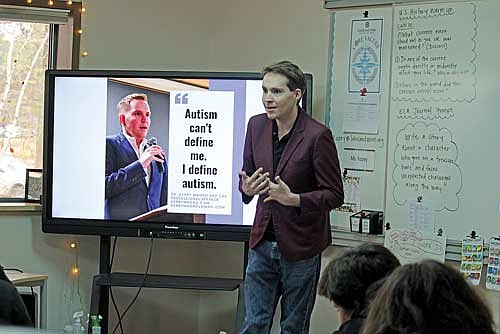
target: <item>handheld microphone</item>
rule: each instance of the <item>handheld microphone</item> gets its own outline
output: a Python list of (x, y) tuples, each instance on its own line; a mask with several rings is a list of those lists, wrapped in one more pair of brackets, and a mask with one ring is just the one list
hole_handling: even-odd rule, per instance
[[(156, 137), (151, 137), (148, 141), (148, 145), (150, 146), (154, 145), (158, 145), (158, 142)], [(164, 170), (164, 166), (162, 162), (157, 161), (157, 165), (160, 172), (161, 173), (163, 173), (165, 169)], [(163, 160), (164, 159), (162, 156), (158, 155), (154, 156)]]
[(149, 146), (156, 145), (158, 144), (157, 139), (156, 137), (151, 137), (147, 142)]

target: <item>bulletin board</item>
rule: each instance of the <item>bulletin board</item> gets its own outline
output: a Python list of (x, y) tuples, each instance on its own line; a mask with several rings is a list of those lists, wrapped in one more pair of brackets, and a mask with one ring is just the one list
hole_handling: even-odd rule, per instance
[(326, 123), (332, 129), (338, 150), (342, 169), (346, 171), (344, 181), (346, 200), (344, 207), (331, 213), (332, 226), (344, 229), (349, 229), (349, 216), (359, 208), (384, 211), (384, 220), (394, 227), (407, 227), (411, 205), (419, 198), (432, 212), (436, 229), (441, 228), (448, 239), (459, 240), (474, 230), (486, 238), (500, 235), (500, 157), (497, 146), (500, 141), (500, 131), (496, 130), (500, 122), (500, 63), (498, 59), (500, 48), (497, 25), (500, 2), (496, 0), (486, 0), (473, 2), (440, 2), (360, 8), (332, 12), (331, 19), (329, 75)]

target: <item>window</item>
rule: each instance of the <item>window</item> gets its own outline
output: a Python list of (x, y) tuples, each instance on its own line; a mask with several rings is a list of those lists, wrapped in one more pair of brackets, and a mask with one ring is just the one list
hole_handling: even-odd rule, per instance
[(0, 201), (21, 201), (24, 197), (24, 189), (26, 169), (42, 168), (43, 150), (44, 73), (47, 68), (57, 68), (61, 69), (78, 68), (81, 3), (63, 2), (56, 1), (51, 5), (44, 1), (32, 0), (30, 4), (25, 1), (14, 0), (6, 1), (0, 0)]

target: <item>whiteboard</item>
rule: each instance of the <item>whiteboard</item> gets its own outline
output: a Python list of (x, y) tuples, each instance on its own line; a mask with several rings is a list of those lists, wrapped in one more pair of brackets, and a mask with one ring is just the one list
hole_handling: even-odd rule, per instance
[[(346, 105), (355, 100), (362, 101), (361, 91), (364, 81), (357, 82), (349, 69), (351, 64), (355, 63), (356, 49), (353, 45), (360, 45), (355, 40), (361, 38), (360, 34), (351, 34), (352, 30), (358, 28), (360, 22), (364, 23), (363, 9), (340, 11), (332, 14), (331, 18), (330, 63), (330, 71), (327, 96), (328, 111), (325, 118), (327, 124), (332, 130), (340, 159), (341, 171), (348, 169), (348, 177), (359, 178), (359, 195), (361, 199), (361, 208), (366, 209), (384, 211), (385, 202), (384, 197), (387, 157), (387, 131), (389, 100), (389, 84), (391, 63), (390, 51), (392, 31), (392, 7), (370, 8), (368, 22), (383, 22), (382, 27), (380, 51), (374, 54), (380, 54), (380, 59), (373, 59), (373, 63), (378, 63), (377, 79), (373, 78), (366, 86), (370, 86), (375, 80), (380, 82), (373, 88), (376, 93), (369, 91), (366, 95), (366, 99), (378, 101), (378, 121), (376, 134), (370, 130), (363, 134), (360, 130), (344, 131), (344, 123), (348, 122), (348, 115), (345, 111)], [(349, 217), (353, 212), (332, 211), (330, 220), (334, 227), (342, 229), (349, 229)], [(352, 162), (351, 155), (355, 158), (363, 154), (364, 150), (370, 150), (373, 161), (373, 171), (364, 171), (364, 168), (357, 168)], [(344, 189), (346, 200), (351, 197), (348, 193), (348, 189)], [(368, 39), (373, 36), (367, 35)]]
[[(496, 147), (500, 140), (500, 131), (496, 130), (500, 122), (500, 66), (498, 58), (500, 48), (496, 13), (500, 12), (500, 2), (496, 0), (485, 0), (476, 2), (445, 2), (386, 7), (375, 10), (370, 8), (368, 18), (382, 17), (387, 28), (383, 35), (381, 68), (385, 68), (381, 81), (379, 122), (381, 126), (377, 135), (365, 134), (366, 138), (378, 137), (380, 145), (375, 148), (375, 167), (373, 171), (351, 171), (360, 177), (361, 208), (366, 209), (379, 209), (385, 212), (385, 221), (395, 227), (406, 227), (409, 219), (408, 205), (420, 197), (433, 210), (436, 228), (442, 228), (449, 239), (459, 240), (474, 230), (486, 238), (500, 235), (500, 181), (497, 175), (500, 170), (500, 157)], [(346, 112), (352, 112), (345, 104), (352, 67), (348, 59), (352, 46), (352, 21), (360, 17), (364, 8), (332, 13), (331, 54), (331, 76), (327, 120), (335, 136), (343, 165), (349, 164), (343, 151), (346, 147), (348, 134), (345, 129)], [(333, 212), (332, 225), (348, 228), (348, 214)], [(373, 148), (375, 144), (365, 142), (356, 143), (359, 148)]]

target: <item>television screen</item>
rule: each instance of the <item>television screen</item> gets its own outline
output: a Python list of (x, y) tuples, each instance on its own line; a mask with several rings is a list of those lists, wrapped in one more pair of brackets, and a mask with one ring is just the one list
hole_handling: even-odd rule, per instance
[[(107, 235), (146, 236), (199, 239), (234, 240), (245, 240), (253, 221), (256, 200), (249, 205), (243, 205), (238, 188), (238, 173), (241, 168), (246, 125), (251, 116), (265, 112), (261, 102), (261, 73), (232, 73), (117, 71), (46, 71), (44, 170), (43, 229), (47, 232)], [(312, 76), (306, 75), (308, 88), (301, 102), (308, 113), (311, 109)]]

